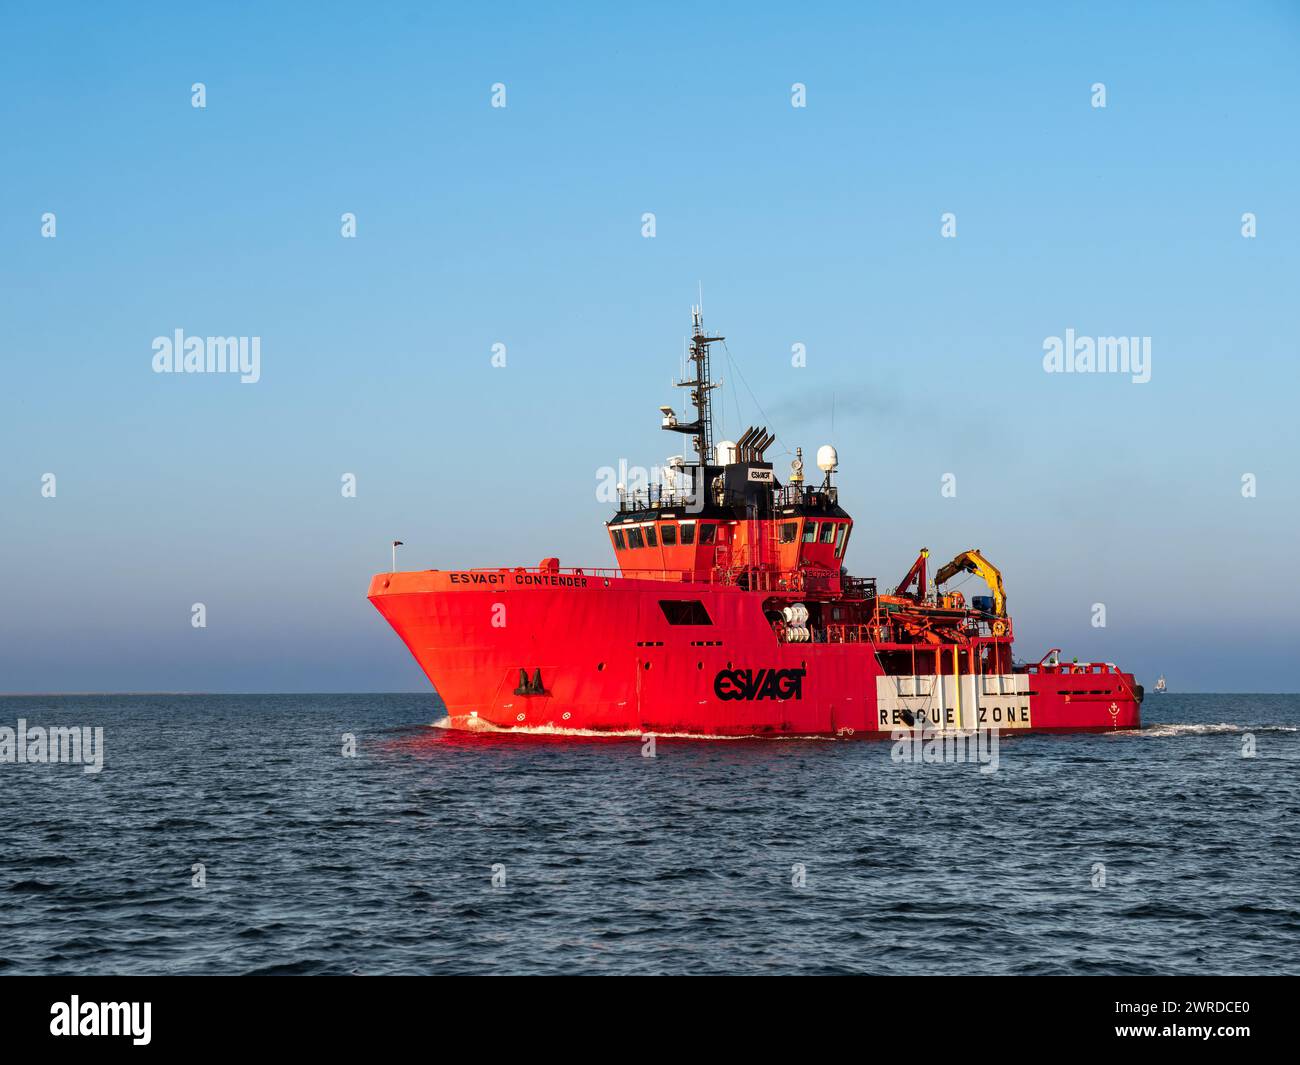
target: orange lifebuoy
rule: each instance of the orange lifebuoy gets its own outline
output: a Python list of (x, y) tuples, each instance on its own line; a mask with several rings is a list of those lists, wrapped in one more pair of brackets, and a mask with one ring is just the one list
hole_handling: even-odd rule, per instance
[(1004, 622), (1000, 620), (993, 621), (992, 630), (993, 634), (997, 636), (1003, 635), (1006, 631), (1006, 626)]

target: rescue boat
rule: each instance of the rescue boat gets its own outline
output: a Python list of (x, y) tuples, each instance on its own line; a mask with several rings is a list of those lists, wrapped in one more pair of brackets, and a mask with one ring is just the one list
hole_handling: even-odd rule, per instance
[[(964, 551), (930, 575), (929, 550), (922, 549), (901, 582), (889, 588), (844, 570), (854, 520), (840, 505), (837, 453), (829, 444), (817, 452), (820, 482), (806, 483), (801, 448), (783, 484), (764, 454), (777, 438), (764, 427), (751, 427), (736, 441), (714, 442), (710, 346), (724, 338), (706, 335), (699, 308), (694, 309), (689, 358), (694, 373), (675, 383), (688, 389), (693, 413), (687, 420), (662, 406), (662, 429), (691, 437), (696, 459), (673, 458), (662, 484), (618, 491), (617, 510), (605, 523), (616, 567), (567, 567), (548, 557), (536, 566), (391, 572), (373, 576), (368, 597), (401, 638), (443, 700), (449, 727), (464, 729), (729, 737), (874, 737), (905, 730), (1104, 731), (1139, 727), (1143, 689), (1111, 662), (1064, 662), (1057, 647), (1028, 664), (1013, 657), (1014, 628), (1000, 572), (976, 549)], [(988, 584), (988, 594), (967, 598), (950, 584), (968, 573)]]

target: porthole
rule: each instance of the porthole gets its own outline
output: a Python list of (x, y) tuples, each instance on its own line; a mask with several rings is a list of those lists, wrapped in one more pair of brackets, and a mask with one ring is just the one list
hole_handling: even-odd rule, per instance
[(597, 663), (597, 670), (602, 672), (606, 665), (602, 662)]
[(643, 665), (643, 669), (648, 671), (651, 667), (651, 663), (647, 661)]
[(697, 662), (697, 667), (698, 671), (703, 669), (703, 665), (702, 661), (698, 661), (700, 662)]

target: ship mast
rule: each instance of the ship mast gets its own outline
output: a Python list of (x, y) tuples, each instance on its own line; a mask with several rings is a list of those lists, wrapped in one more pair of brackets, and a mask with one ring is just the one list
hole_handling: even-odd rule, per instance
[(690, 388), (690, 399), (697, 415), (692, 423), (679, 423), (667, 410), (663, 428), (691, 435), (698, 458), (702, 481), (704, 468), (711, 462), (714, 444), (710, 397), (710, 392), (720, 386), (710, 380), (710, 344), (725, 339), (720, 336), (706, 336), (703, 329), (701, 306), (692, 308), (693, 328), (689, 358), (694, 363), (695, 377), (674, 382), (675, 386)]

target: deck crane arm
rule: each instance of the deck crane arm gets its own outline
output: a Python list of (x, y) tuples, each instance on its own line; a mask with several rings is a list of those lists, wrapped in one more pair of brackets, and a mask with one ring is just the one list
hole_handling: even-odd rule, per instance
[(985, 581), (993, 595), (995, 614), (1000, 617), (1005, 616), (1006, 610), (1006, 596), (1000, 571), (984, 558), (978, 549), (971, 549), (960, 554), (938, 571), (935, 578), (937, 587), (943, 585), (959, 572), (967, 572), (977, 574)]
[(915, 583), (916, 591), (914, 597), (918, 603), (925, 599), (927, 588), (926, 584), (927, 564), (929, 553), (928, 548), (922, 548), (915, 562), (895, 591), (895, 595), (904, 596), (911, 594), (910, 589)]

